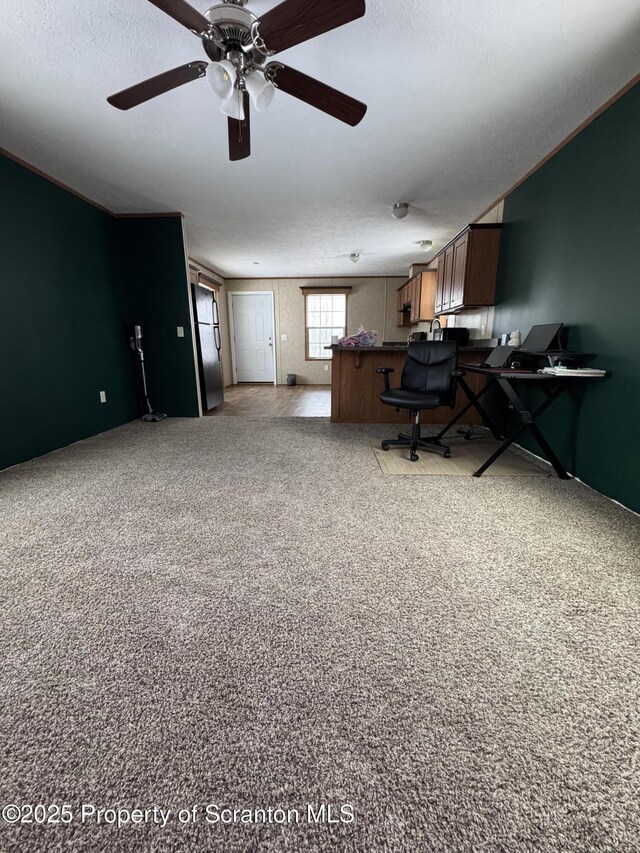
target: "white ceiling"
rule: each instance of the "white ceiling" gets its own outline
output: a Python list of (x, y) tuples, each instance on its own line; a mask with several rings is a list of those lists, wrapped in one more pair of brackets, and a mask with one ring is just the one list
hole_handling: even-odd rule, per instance
[[(367, 0), (367, 17), (279, 55), (283, 61), (366, 102), (370, 110), (355, 130), (280, 92), (268, 111), (252, 117), (252, 158), (236, 163), (228, 162), (226, 123), (204, 78), (127, 112), (115, 111), (104, 99), (113, 92), (188, 61), (206, 58), (199, 40), (145, 0), (2, 0), (0, 15), (0, 145), (115, 212), (181, 211), (185, 214), (190, 255), (226, 276), (377, 275), (405, 274), (410, 263), (430, 259), (416, 245), (421, 239), (433, 239), (434, 251), (464, 225), (474, 219), (640, 70), (640, 5), (631, 0)], [(392, 220), (389, 210), (395, 201), (409, 201), (412, 213), (404, 221)], [(258, 14), (275, 5), (275, 0), (256, 0), (248, 6)], [(350, 252), (362, 254), (357, 268), (347, 260)], [(208, 0), (191, 0), (204, 13)]]

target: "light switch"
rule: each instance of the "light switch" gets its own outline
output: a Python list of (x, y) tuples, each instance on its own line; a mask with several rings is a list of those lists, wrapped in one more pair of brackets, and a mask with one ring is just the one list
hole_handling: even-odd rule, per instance
[(281, 336), (281, 340), (282, 342), (286, 342), (287, 340), (287, 336), (286, 334), (282, 334)]
[(177, 336), (180, 338), (184, 338), (184, 327), (180, 326), (178, 326), (177, 329)]
[(102, 403), (106, 403), (106, 393), (105, 391), (101, 391), (99, 392), (100, 398), (100, 402)]

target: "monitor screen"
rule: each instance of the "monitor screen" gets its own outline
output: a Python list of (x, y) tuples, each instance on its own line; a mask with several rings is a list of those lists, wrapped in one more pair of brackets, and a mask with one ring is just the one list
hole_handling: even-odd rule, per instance
[(563, 325), (561, 322), (556, 324), (534, 325), (518, 350), (532, 352), (546, 352), (554, 343), (556, 348), (560, 348), (558, 338), (558, 334)]
[(499, 345), (494, 348), (487, 358), (485, 363), (489, 366), (494, 367), (502, 367), (506, 365), (510, 357), (514, 352), (514, 348), (507, 345)]

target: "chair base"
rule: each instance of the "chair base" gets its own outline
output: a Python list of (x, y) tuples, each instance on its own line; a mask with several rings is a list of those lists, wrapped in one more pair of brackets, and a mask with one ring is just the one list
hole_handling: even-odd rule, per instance
[(419, 416), (416, 416), (411, 435), (405, 434), (399, 434), (397, 439), (392, 439), (381, 441), (381, 450), (388, 451), (390, 447), (405, 447), (410, 449), (409, 459), (413, 462), (419, 461), (419, 457), (416, 451), (419, 449), (434, 453), (439, 453), (445, 458), (451, 458), (451, 451), (449, 446), (444, 445), (436, 438), (422, 437), (420, 427)]

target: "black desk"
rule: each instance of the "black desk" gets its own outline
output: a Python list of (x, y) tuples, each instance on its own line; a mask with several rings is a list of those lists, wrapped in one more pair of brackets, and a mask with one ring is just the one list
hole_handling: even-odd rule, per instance
[[(479, 478), (516, 439), (524, 430), (529, 430), (535, 438), (543, 453), (561, 479), (571, 479), (536, 423), (538, 417), (575, 381), (602, 379), (603, 376), (563, 376), (506, 368), (486, 368), (461, 365), (462, 371), (486, 376), (489, 380), (478, 393), (474, 393), (461, 376), (458, 381), (469, 401), (456, 417), (451, 420), (437, 436), (438, 441), (473, 407), (477, 411), (495, 439), (502, 442), (496, 452), (472, 475)], [(502, 436), (493, 421), (478, 400), (493, 386), (499, 387), (513, 406), (521, 421), (520, 425), (510, 436)], [(537, 408), (530, 411), (517, 392), (516, 385), (520, 382), (540, 387), (546, 398)]]

